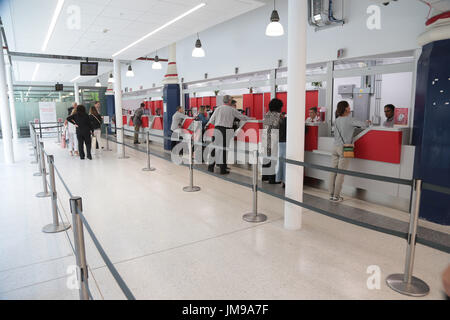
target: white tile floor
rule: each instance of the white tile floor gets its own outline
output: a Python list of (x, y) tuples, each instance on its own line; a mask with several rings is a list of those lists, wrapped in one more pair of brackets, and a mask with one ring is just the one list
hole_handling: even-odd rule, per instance
[[(115, 152), (105, 152), (91, 161), (72, 158), (52, 140), (45, 140), (46, 150), (55, 156), (55, 161), (73, 194), (83, 197), (84, 213), (101, 244), (132, 291), (138, 299), (409, 299), (390, 290), (384, 283), (386, 275), (403, 271), (406, 242), (402, 239), (351, 225), (305, 210), (303, 216), (303, 228), (299, 231), (288, 231), (283, 228), (283, 201), (263, 194), (259, 194), (259, 207), (269, 218), (268, 222), (256, 225), (243, 222), (242, 215), (251, 210), (251, 193), (249, 189), (201, 173), (195, 172), (195, 184), (202, 187), (202, 191), (194, 194), (184, 193), (181, 188), (188, 184), (188, 170), (158, 158), (151, 159), (156, 172), (146, 174), (140, 170), (146, 165), (145, 155), (127, 149), (131, 159), (118, 160)], [(33, 177), (37, 165), (30, 165), (29, 140), (25, 139), (15, 144), (16, 165), (5, 165), (0, 143), (0, 179), (2, 186), (0, 197), (0, 299), (78, 299), (78, 292), (67, 288), (67, 267), (74, 264), (75, 260), (67, 236), (72, 240), (72, 232), (50, 235), (41, 232), (42, 227), (51, 222), (50, 199), (38, 199), (34, 195), (42, 190), (41, 177)], [(431, 286), (431, 293), (423, 299), (442, 299), (441, 273), (450, 261), (448, 254), (418, 244), (414, 274), (425, 281)], [(124, 299), (123, 295), (105, 265), (85, 230), (88, 263), (90, 267), (90, 288), (95, 299)], [(369, 265), (378, 265), (381, 269), (381, 289), (368, 290), (366, 283), (369, 276), (366, 272)], [(65, 220), (71, 222), (67, 194), (59, 181), (57, 187), (62, 214)]]

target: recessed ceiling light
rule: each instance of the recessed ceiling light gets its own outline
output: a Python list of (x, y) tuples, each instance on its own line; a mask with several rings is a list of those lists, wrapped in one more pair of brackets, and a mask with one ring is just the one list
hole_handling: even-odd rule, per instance
[(33, 73), (32, 77), (32, 81), (35, 81), (35, 79), (37, 75), (37, 73), (40, 67), (40, 64), (37, 64)]
[(121, 50), (111, 56), (115, 57), (144, 40), (160, 31), (176, 22), (181, 19), (194, 12), (198, 10), (206, 5), (206, 3), (201, 3), (195, 7), (179, 16), (160, 27), (154, 30)]
[(42, 51), (45, 51), (47, 48), (48, 43), (52, 35), (57, 21), (64, 4), (64, 0), (58, 0), (58, 2), (53, 15), (47, 34), (42, 47)]

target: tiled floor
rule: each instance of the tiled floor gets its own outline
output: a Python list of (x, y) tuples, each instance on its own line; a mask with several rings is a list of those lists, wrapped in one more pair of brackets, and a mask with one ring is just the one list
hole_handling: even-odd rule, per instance
[[(403, 271), (406, 244), (402, 239), (359, 227), (304, 210), (302, 231), (288, 231), (283, 228), (283, 201), (264, 194), (259, 195), (259, 208), (270, 218), (266, 223), (254, 225), (242, 221), (242, 215), (251, 210), (251, 193), (248, 189), (199, 172), (195, 173), (195, 184), (203, 188), (199, 193), (184, 193), (181, 189), (189, 183), (187, 169), (158, 158), (152, 157), (152, 164), (158, 170), (149, 174), (140, 170), (146, 165), (145, 155), (127, 149), (130, 159), (118, 160), (115, 152), (105, 152), (91, 161), (72, 158), (51, 139), (45, 142), (47, 152), (55, 155), (55, 162), (74, 195), (82, 196), (85, 216), (103, 247), (137, 299), (409, 299), (390, 290), (384, 283), (386, 275)], [(33, 177), (37, 165), (31, 165), (29, 142), (25, 139), (15, 144), (16, 164), (8, 166), (3, 163), (2, 144), (0, 144), (0, 178), (3, 188), (0, 196), (0, 299), (78, 299), (78, 291), (68, 289), (67, 284), (73, 276), (66, 271), (75, 261), (69, 241), (73, 238), (71, 229), (65, 234), (50, 235), (40, 232), (43, 226), (51, 222), (50, 199), (38, 199), (34, 195), (42, 190), (41, 177)], [(431, 293), (423, 299), (442, 299), (441, 273), (450, 261), (448, 254), (418, 244), (414, 274), (425, 281), (431, 286)], [(85, 230), (88, 263), (90, 267), (90, 288), (95, 299), (122, 299), (124, 298)], [(380, 290), (367, 289), (367, 267), (377, 265), (381, 268)], [(62, 216), (71, 223), (67, 194), (59, 181), (57, 187)]]

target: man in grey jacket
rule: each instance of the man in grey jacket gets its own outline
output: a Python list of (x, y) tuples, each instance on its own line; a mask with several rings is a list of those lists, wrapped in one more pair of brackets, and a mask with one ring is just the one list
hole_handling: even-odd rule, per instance
[(143, 103), (141, 103), (140, 107), (136, 110), (133, 118), (133, 122), (135, 127), (134, 142), (134, 144), (140, 144), (139, 141), (139, 132), (142, 125), (142, 116), (144, 113), (145, 104)]

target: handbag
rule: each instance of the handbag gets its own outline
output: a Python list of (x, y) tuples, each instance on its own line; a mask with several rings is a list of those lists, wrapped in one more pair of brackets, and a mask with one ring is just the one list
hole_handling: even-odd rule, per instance
[(345, 144), (345, 143), (341, 134), (337, 126), (336, 125), (336, 130), (337, 130), (340, 136), (343, 143), (343, 157), (346, 158), (355, 158), (354, 147), (355, 149), (354, 144)]

